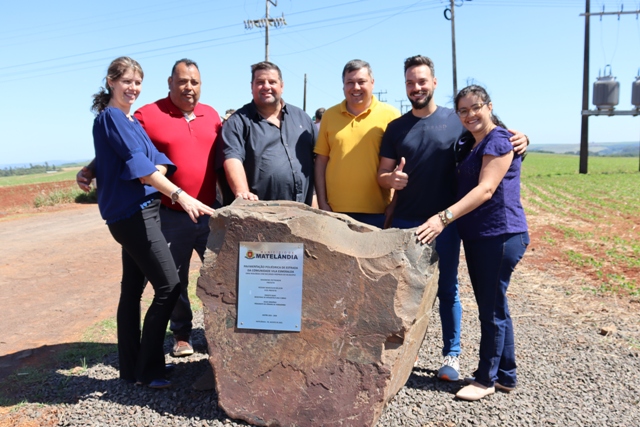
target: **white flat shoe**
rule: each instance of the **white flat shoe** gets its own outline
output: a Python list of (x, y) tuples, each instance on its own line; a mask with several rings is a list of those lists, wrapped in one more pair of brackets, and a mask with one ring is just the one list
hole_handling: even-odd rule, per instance
[(468, 385), (459, 390), (456, 396), (457, 398), (468, 401), (476, 401), (481, 399), (487, 396), (495, 393), (495, 387), (486, 387), (474, 381)]

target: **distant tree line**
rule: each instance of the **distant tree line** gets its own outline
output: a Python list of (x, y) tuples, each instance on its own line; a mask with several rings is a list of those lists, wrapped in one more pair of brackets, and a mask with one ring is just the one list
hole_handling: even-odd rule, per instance
[(13, 167), (5, 168), (0, 170), (0, 176), (14, 176), (44, 173), (51, 171), (58, 171), (55, 165), (50, 165), (46, 161), (44, 165), (37, 165), (29, 164), (29, 167)]

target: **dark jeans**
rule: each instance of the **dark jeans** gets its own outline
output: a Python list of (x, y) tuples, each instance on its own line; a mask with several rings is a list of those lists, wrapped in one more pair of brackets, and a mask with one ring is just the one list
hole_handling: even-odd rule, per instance
[(358, 221), (370, 225), (375, 226), (379, 228), (383, 228), (385, 220), (385, 214), (378, 214), (356, 213), (343, 213)]
[(512, 272), (524, 254), (529, 243), (529, 236), (527, 232), (512, 234), (507, 234), (485, 239), (463, 241), (469, 273), (479, 311), (481, 330), (481, 336), (478, 367), (474, 374), (476, 381), (488, 387), (493, 386), (495, 381), (507, 387), (515, 387), (517, 383), (513, 324), (510, 315), (506, 294)]
[(189, 338), (192, 330), (192, 322), (193, 316), (188, 295), (190, 261), (194, 249), (203, 261), (209, 234), (209, 215), (199, 216), (197, 224), (193, 222), (187, 213), (161, 207), (160, 212), (162, 232), (167, 242), (177, 269), (180, 282), (181, 292), (171, 316), (170, 328), (174, 335), (183, 339)]
[[(438, 285), (439, 313), (441, 321), (443, 344), (442, 355), (460, 356), (461, 350), (461, 327), (462, 307), (459, 296), (458, 271), (461, 241), (455, 224), (445, 228), (440, 235), (436, 238), (435, 249), (439, 256), (438, 265), (439, 272)], [(425, 222), (418, 220), (406, 220), (399, 218), (394, 218), (391, 227), (405, 229), (417, 227)]]
[[(164, 378), (165, 364), (163, 344), (168, 321), (180, 292), (179, 280), (175, 264), (160, 228), (159, 200), (155, 200), (147, 207), (128, 218), (109, 225), (109, 229), (113, 237), (122, 247), (122, 260), (123, 270), (120, 297), (117, 314), (117, 328), (120, 377), (126, 380), (148, 383), (156, 379)], [(154, 288), (154, 298), (145, 316), (142, 331), (140, 329), (140, 304), (147, 278)]]

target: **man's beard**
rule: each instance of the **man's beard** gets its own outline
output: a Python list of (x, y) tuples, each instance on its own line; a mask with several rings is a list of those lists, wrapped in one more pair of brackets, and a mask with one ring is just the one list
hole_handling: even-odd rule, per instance
[(420, 92), (426, 94), (426, 98), (419, 100), (414, 100), (410, 97), (408, 98), (411, 104), (414, 109), (419, 110), (424, 108), (428, 105), (431, 100), (433, 96), (433, 93), (425, 92)]

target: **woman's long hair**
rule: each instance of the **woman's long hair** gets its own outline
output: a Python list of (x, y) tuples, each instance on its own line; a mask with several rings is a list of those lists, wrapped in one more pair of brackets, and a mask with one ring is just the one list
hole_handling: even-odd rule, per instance
[(98, 114), (104, 110), (108, 105), (112, 96), (112, 90), (109, 86), (108, 81), (116, 81), (121, 78), (124, 73), (129, 70), (139, 73), (141, 78), (144, 78), (144, 73), (139, 63), (131, 58), (124, 56), (123, 57), (119, 57), (112, 61), (108, 68), (107, 75), (105, 78), (105, 86), (100, 88), (98, 92), (93, 95), (93, 101), (91, 109), (95, 114)]

